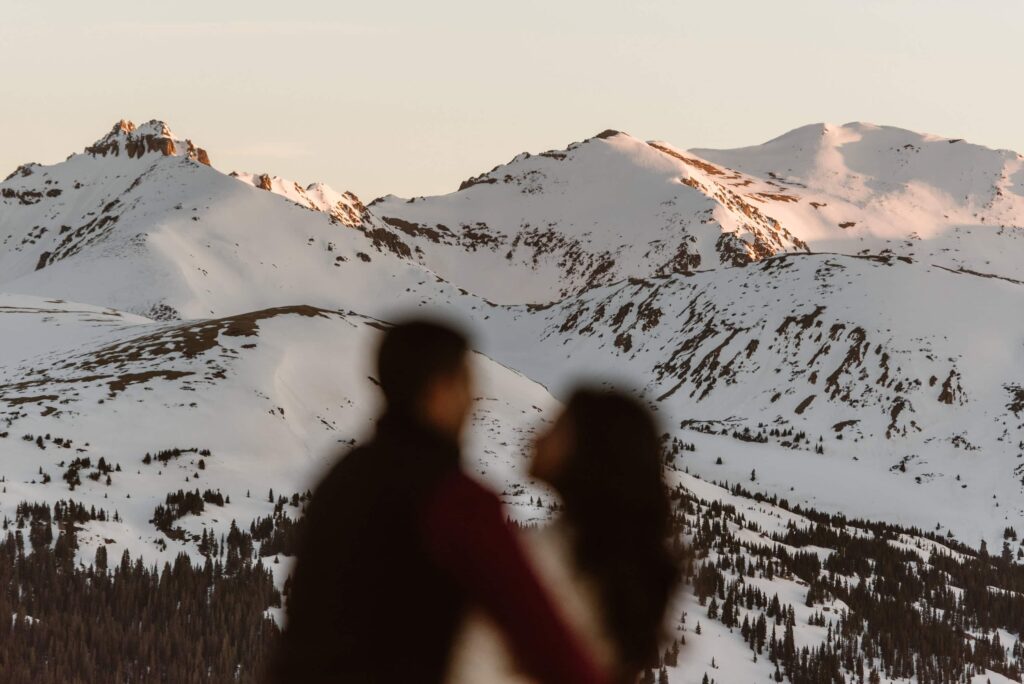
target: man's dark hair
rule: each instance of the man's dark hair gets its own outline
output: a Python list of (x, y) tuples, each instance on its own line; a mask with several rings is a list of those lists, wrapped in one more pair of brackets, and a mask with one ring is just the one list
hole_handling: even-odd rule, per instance
[(412, 320), (395, 325), (386, 332), (379, 348), (377, 360), (377, 375), (389, 410), (399, 412), (412, 412), (431, 381), (442, 376), (456, 371), (464, 361), (469, 348), (468, 340), (463, 334), (446, 325), (426, 320)]

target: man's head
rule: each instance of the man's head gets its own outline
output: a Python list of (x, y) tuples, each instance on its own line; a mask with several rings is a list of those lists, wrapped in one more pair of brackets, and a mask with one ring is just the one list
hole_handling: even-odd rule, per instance
[(378, 353), (378, 377), (389, 411), (415, 418), (445, 435), (455, 438), (460, 434), (472, 404), (472, 381), (468, 361), (469, 346), (466, 337), (450, 328), (430, 321), (410, 321), (395, 326), (386, 332)]

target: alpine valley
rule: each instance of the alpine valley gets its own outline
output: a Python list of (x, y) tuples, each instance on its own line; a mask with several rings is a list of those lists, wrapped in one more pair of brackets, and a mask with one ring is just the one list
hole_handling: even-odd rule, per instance
[(863, 123), (807, 125), (761, 145), (733, 150), (684, 149), (610, 130), (558, 150), (522, 154), (441, 196), (363, 200), (353, 194), (260, 173), (220, 171), (215, 156), (162, 123), (121, 121), (96, 142), (55, 165), (24, 164), (0, 184), (0, 541), (0, 624), (0, 667), (11, 682), (255, 681), (281, 619), (294, 540), (309, 490), (338, 453), (368, 437), (378, 403), (369, 356), (388, 322), (407, 315), (443, 316), (473, 330), (479, 395), (466, 448), (469, 469), (502, 494), (510, 516), (527, 528), (557, 516), (557, 500), (525, 475), (531, 436), (581, 379), (629, 387), (646, 397), (664, 429), (666, 473), (677, 509), (675, 541), (689, 548), (685, 586), (673, 608), (665, 654), (645, 675), (650, 682), (1021, 682), (1024, 654), (1024, 156), (967, 142)]

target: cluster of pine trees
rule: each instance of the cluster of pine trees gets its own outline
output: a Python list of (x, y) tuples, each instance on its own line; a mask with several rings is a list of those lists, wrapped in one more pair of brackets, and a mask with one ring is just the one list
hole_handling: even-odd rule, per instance
[[(792, 506), (773, 497), (768, 502), (803, 516), (809, 524), (768, 533), (732, 506), (698, 500), (680, 487), (671, 493), (676, 507), (671, 539), (677, 551), (684, 534), (690, 540), (683, 576), (705, 611), (698, 619), (718, 621), (745, 641), (753, 659), (767, 659), (776, 681), (797, 684), (875, 684), (883, 678), (914, 678), (921, 684), (959, 684), (988, 669), (1019, 680), (1024, 670), (1024, 648), (1002, 644), (999, 630), (1024, 633), (1024, 568), (1014, 560), (1008, 544), (1018, 533), (1007, 527), (1002, 553), (993, 555), (917, 529), (852, 520)], [(264, 557), (292, 554), (304, 526), (300, 513), (310, 494), (276, 496), (269, 492), (274, 512), (219, 536), (206, 532), (193, 540), (206, 561), (197, 567), (184, 554), (163, 567), (149, 566), (125, 552), (115, 565), (101, 546), (90, 568), (76, 564), (78, 526), (90, 520), (118, 520), (120, 515), (67, 500), (50, 505), (22, 502), (13, 520), (3, 520), (4, 539), (0, 546), (0, 616), (13, 616), (0, 621), (0, 669), (7, 682), (255, 682), (279, 634), (266, 609), (282, 605)], [(813, 648), (797, 646), (798, 612), (751, 578), (798, 580), (807, 587), (803, 605), (813, 609), (807, 623), (825, 631), (824, 641)], [(179, 491), (170, 493), (153, 518), (158, 527), (173, 535), (175, 519), (227, 502), (220, 492)], [(681, 633), (641, 677), (642, 684), (665, 684), (669, 669), (688, 656)], [(904, 535), (937, 540), (956, 554), (931, 554), (924, 563), (920, 550), (906, 544)], [(763, 545), (739, 540), (740, 529), (763, 535)], [(733, 494), (765, 500), (734, 485)], [(830, 606), (835, 599), (847, 607), (837, 613)], [(820, 547), (834, 550), (825, 557), (816, 552)]]
[[(784, 534), (768, 534), (764, 545), (741, 544), (733, 532), (743, 528), (762, 535), (763, 530), (731, 506), (697, 501), (680, 488), (673, 495), (690, 513), (693, 554), (706, 561), (686, 571), (696, 596), (707, 609), (707, 616), (740, 633), (755, 658), (767, 658), (775, 667), (774, 680), (803, 684), (875, 683), (885, 678), (914, 678), (921, 684), (957, 684), (989, 669), (1017, 681), (1024, 670), (1024, 650), (1016, 643), (1012, 649), (1001, 644), (998, 629), (1024, 634), (1024, 567), (1013, 562), (1007, 545), (998, 558), (941, 540), (963, 556), (934, 553), (924, 563), (919, 551), (898, 543), (904, 534), (929, 537), (920, 530), (856, 521), (811, 511), (800, 512), (812, 522), (807, 528), (790, 525)], [(797, 648), (793, 632), (796, 622), (794, 606), (781, 604), (777, 595), (769, 597), (746, 580), (755, 577), (770, 579), (779, 576), (797, 579), (807, 585), (806, 606), (811, 607), (838, 599), (848, 608), (829, 620), (821, 610), (812, 614), (810, 624), (828, 628), (824, 644), (814, 648)], [(808, 547), (835, 549), (823, 562), (817, 552), (799, 550)], [(786, 509), (785, 502), (772, 501)]]
[[(194, 566), (184, 554), (159, 569), (124, 553), (116, 566), (110, 563), (104, 546), (98, 548), (94, 562), (88, 569), (76, 566), (77, 539), (75, 523), (100, 516), (78, 504), (59, 504), (52, 513), (47, 505), (24, 504), (0, 547), (0, 617), (0, 671), (6, 684), (32, 684), (118, 682), (231, 683), (257, 681), (278, 630), (264, 611), (282, 602), (268, 568), (236, 545), (241, 536), (227, 539), (209, 554), (203, 566)], [(25, 546), (25, 531), (48, 528), (56, 521), (59, 532), (52, 546), (41, 538), (28, 551)]]
[(275, 503), (275, 509), (271, 516), (258, 518), (250, 524), (250, 534), (253, 540), (260, 543), (258, 554), (261, 558), (278, 554), (290, 556), (295, 554), (300, 536), (304, 528), (304, 519), (300, 516), (297, 520), (290, 517), (284, 509), (286, 504), (296, 507), (304, 506), (311, 497), (311, 493), (300, 495), (296, 494), (289, 500), (282, 496)]
[(187, 515), (197, 515), (203, 512), (207, 503), (223, 507), (226, 502), (225, 498), (220, 492), (207, 489), (201, 495), (198, 489), (191, 491), (184, 491), (180, 489), (176, 492), (168, 493), (165, 499), (165, 504), (157, 506), (150, 522), (158, 529), (170, 538), (181, 540), (185, 538), (184, 532), (173, 527), (174, 522)]
[(147, 452), (141, 461), (147, 465), (151, 464), (155, 458), (159, 463), (165, 464), (174, 459), (176, 459), (185, 454), (191, 453), (196, 454), (201, 458), (210, 457), (212, 452), (208, 449), (200, 449), (193, 447), (184, 449), (175, 447), (175, 448), (157, 451), (155, 455)]

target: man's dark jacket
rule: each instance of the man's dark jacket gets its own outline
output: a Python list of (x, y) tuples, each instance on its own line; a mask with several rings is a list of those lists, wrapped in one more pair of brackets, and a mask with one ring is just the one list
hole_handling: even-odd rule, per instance
[(306, 522), (287, 601), (286, 627), (275, 665), (277, 682), (428, 682), (441, 680), (450, 641), (464, 608), (462, 592), (432, 562), (422, 542), (419, 517), (427, 496), (446, 476), (458, 469), (458, 447), (410, 420), (382, 418), (375, 441), (344, 456), (317, 488), (306, 514)]
[(499, 500), (460, 472), (458, 445), (410, 419), (387, 415), (380, 422), (375, 440), (343, 457), (319, 485), (308, 508), (288, 597), (285, 630), (269, 671), (274, 684), (341, 682), (348, 684), (431, 684), (443, 681), (452, 642), (469, 600), (486, 611), (505, 633), (517, 658), (540, 682), (595, 683), (603, 681), (542, 590), (504, 516)]

